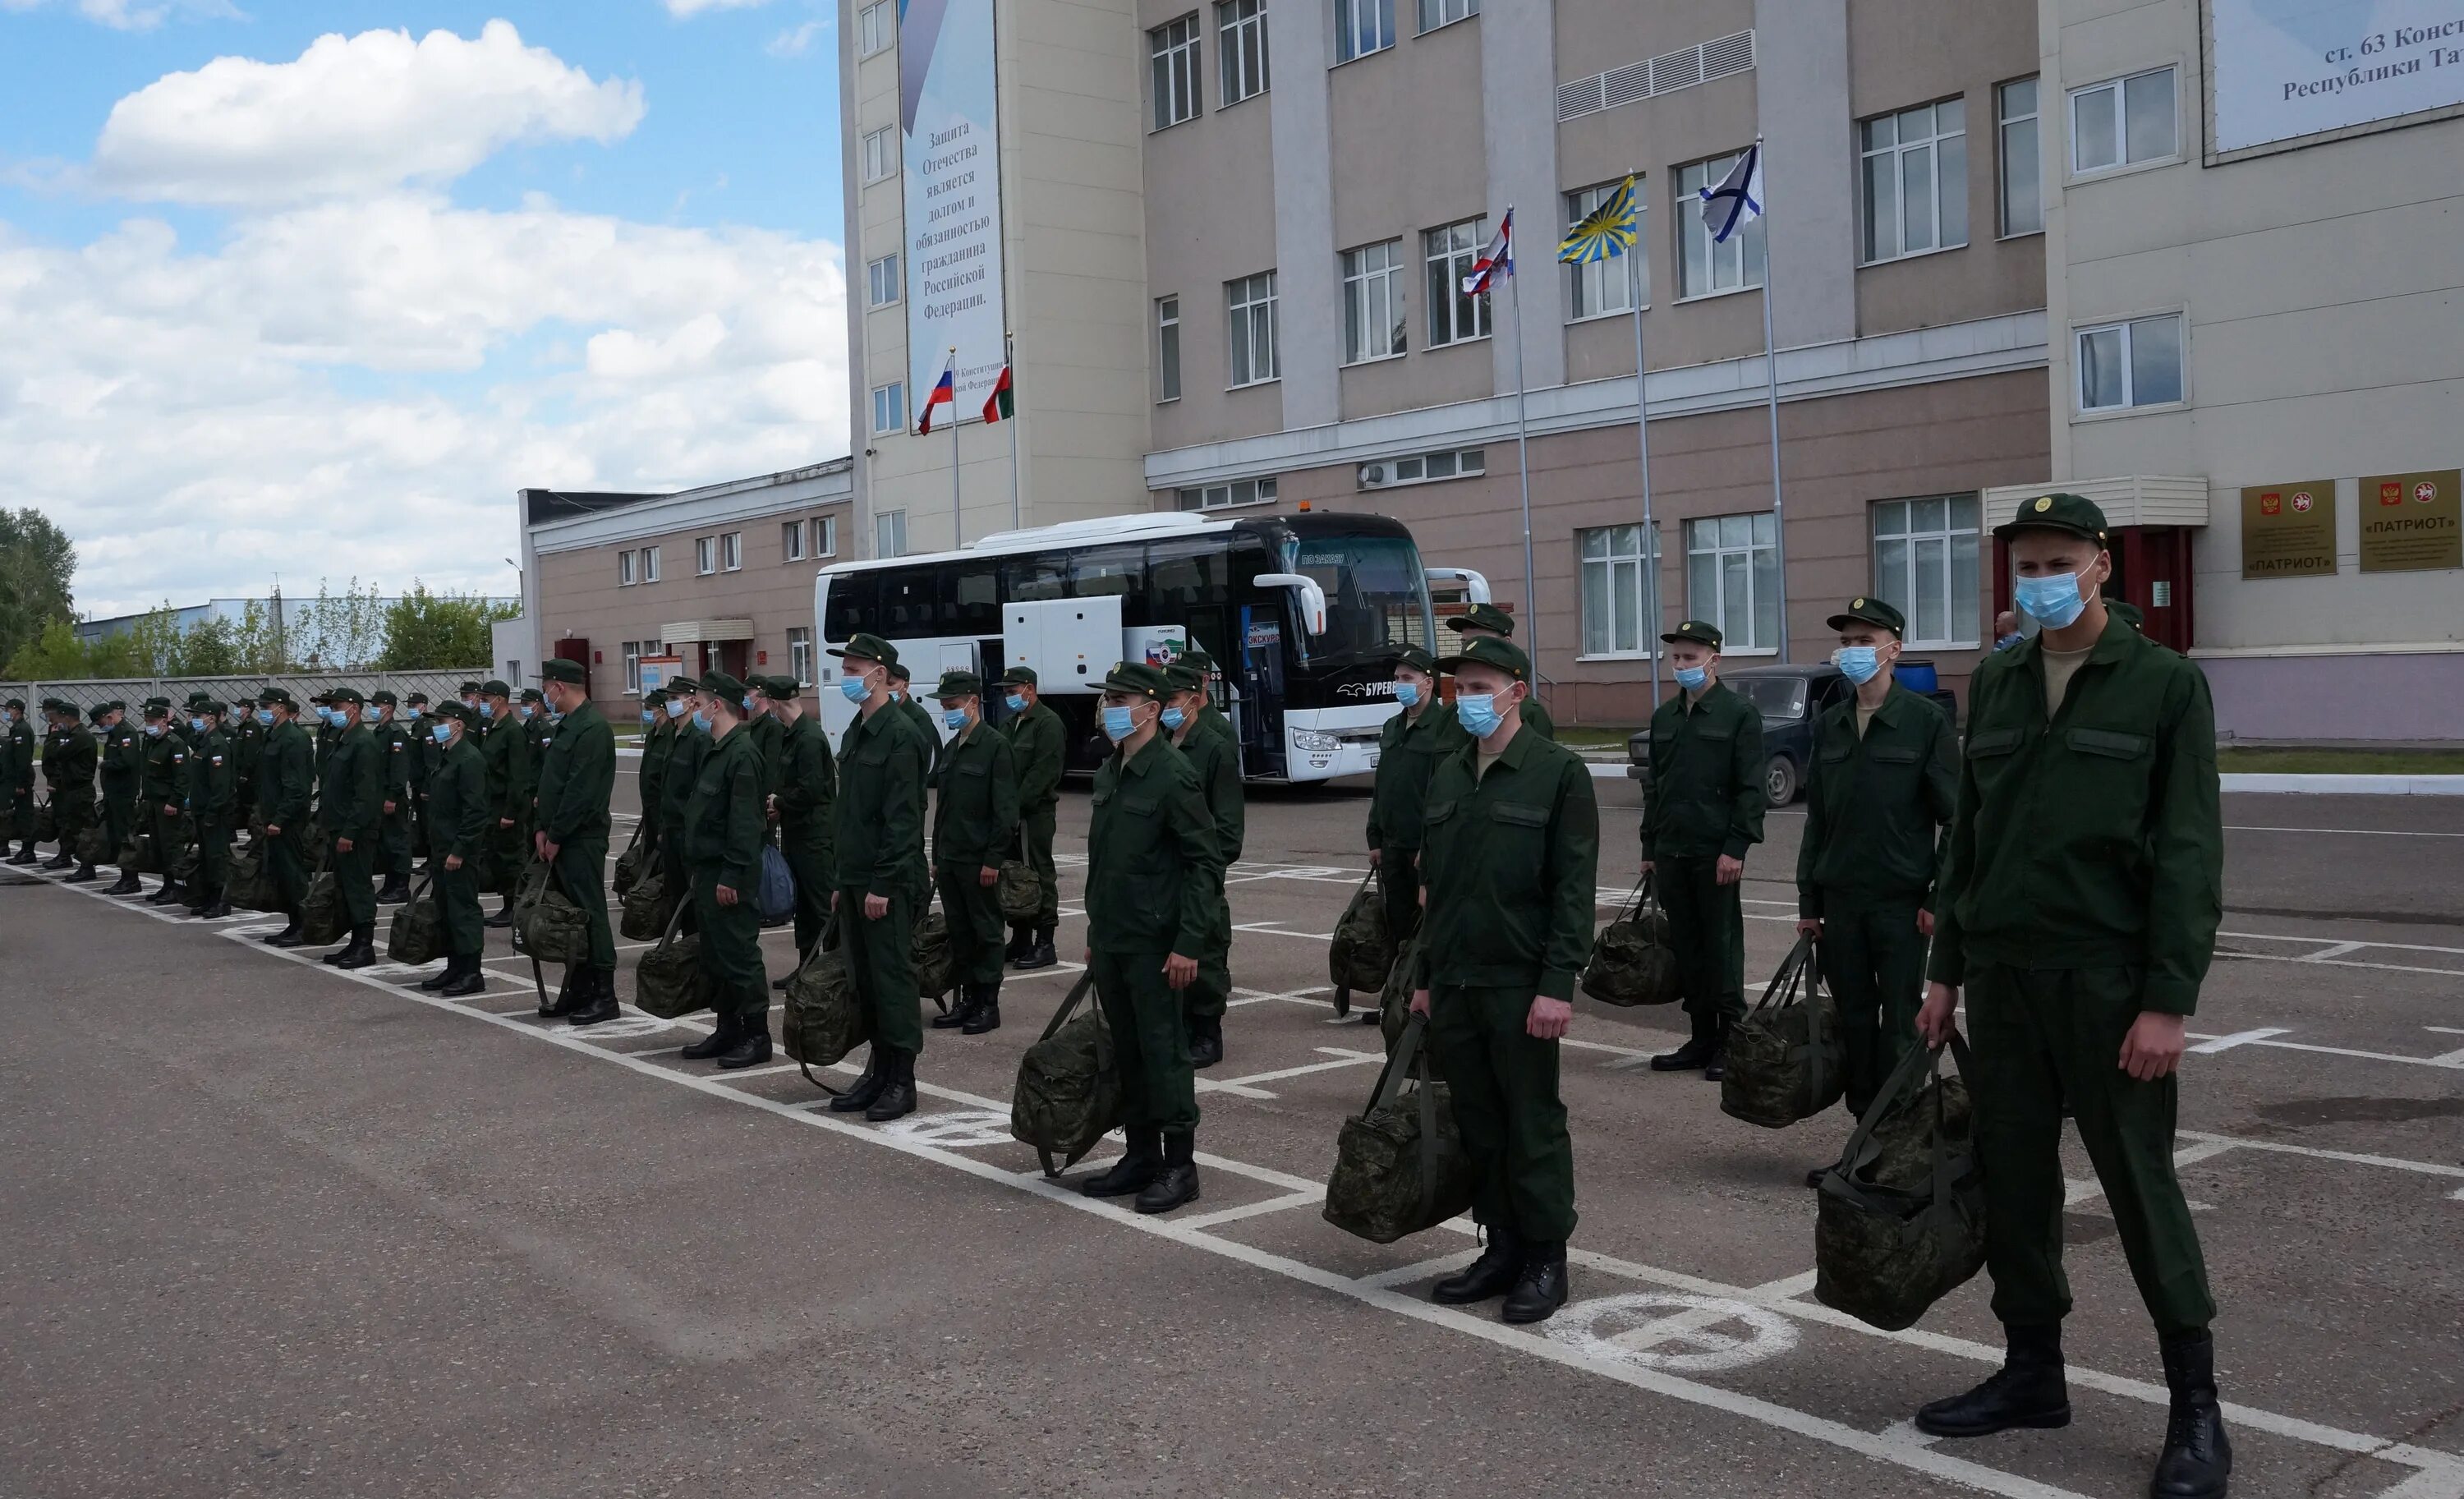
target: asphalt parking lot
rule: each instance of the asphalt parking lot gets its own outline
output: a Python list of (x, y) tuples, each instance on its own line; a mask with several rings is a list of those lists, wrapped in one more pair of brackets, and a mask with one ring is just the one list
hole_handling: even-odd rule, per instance
[[(1800, 1178), (1847, 1135), (1842, 1113), (1771, 1133), (1723, 1116), (1712, 1086), (1638, 1066), (1676, 1040), (1677, 1017), (1580, 1003), (1565, 1069), (1578, 1175), (1573, 1305), (1534, 1330), (1427, 1303), (1426, 1285), (1473, 1252), (1466, 1224), (1377, 1247), (1326, 1225), (1317, 1209), (1338, 1126), (1375, 1081), (1377, 1032), (1332, 1014), (1326, 940), (1365, 866), (1359, 788), (1254, 790), (1245, 860), (1232, 871), (1235, 998), (1224, 1062), (1201, 1076), (1203, 1200), (1160, 1220), (1053, 1187), (1005, 1128), (1016, 1061), (1075, 979), (1075, 964), (1007, 981), (1002, 1030), (978, 1039), (933, 1031), (918, 1069), (925, 1108), (887, 1127), (828, 1114), (793, 1063), (725, 1075), (674, 1055), (702, 1027), (636, 1015), (581, 1033), (533, 1017), (531, 968), (493, 931), (489, 993), (456, 1003), (416, 990), (423, 969), (342, 973), (251, 940), (263, 915), (202, 925), (13, 870), (0, 885), (7, 1047), (0, 1050), (0, 1492), (11, 1495), (1626, 1495), (2140, 1494), (2165, 1422), (2156, 1350), (2083, 1155), (2069, 1153), (2074, 1425), (1952, 1444), (1912, 1431), (1913, 1405), (1973, 1381), (1999, 1355), (1981, 1276), (1904, 1334), (1880, 1334), (1812, 1300), (1814, 1202)], [(2464, 1497), (2464, 800), (2228, 796), (2227, 935), (2193, 1026), (2178, 1152), (2218, 1296), (2217, 1354), (2243, 1495)], [(1797, 813), (1777, 812), (1748, 865), (1749, 984), (1790, 945)], [(1631, 883), (1636, 812), (1630, 787), (1603, 782), (1602, 919)], [(1063, 854), (1083, 851), (1084, 784), (1063, 801)], [(1064, 864), (1064, 957), (1078, 953), (1075, 861)]]

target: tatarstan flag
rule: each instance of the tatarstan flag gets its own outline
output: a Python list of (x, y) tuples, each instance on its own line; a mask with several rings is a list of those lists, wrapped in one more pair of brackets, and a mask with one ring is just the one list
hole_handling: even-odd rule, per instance
[(1010, 418), (1014, 414), (1013, 399), (1012, 371), (1009, 363), (1005, 360), (982, 408), (982, 420), (988, 424)]

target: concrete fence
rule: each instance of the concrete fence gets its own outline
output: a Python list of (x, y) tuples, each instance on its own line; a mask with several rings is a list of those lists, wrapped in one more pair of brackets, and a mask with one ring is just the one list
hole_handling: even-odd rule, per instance
[(400, 672), (330, 672), (291, 674), (105, 680), (0, 682), (0, 700), (23, 697), (30, 723), (39, 724), (38, 707), (44, 698), (60, 698), (77, 704), (82, 716), (96, 704), (114, 699), (124, 701), (132, 717), (139, 716), (145, 698), (163, 695), (181, 711), (189, 695), (200, 691), (223, 702), (251, 702), (270, 685), (287, 688), (304, 708), (312, 694), (333, 687), (351, 686), (365, 694), (385, 687), (402, 697), (420, 691), (435, 701), (455, 697), (461, 682), (489, 679), (493, 668), (474, 668)]

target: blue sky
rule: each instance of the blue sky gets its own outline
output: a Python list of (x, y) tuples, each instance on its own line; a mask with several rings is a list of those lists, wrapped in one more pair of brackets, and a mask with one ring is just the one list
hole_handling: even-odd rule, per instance
[(643, 0), (488, 5), (363, 0), (0, 0), (0, 445), (33, 455), (0, 474), (0, 505), (44, 508), (80, 542), (79, 607), (99, 615), (176, 596), (260, 592), (270, 572), (504, 590), (517, 487), (669, 488), (812, 461), (847, 451), (835, 16), (822, 0)]

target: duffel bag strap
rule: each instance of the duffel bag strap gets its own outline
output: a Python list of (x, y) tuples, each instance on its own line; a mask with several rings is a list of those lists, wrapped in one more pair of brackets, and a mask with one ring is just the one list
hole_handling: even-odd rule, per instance
[(1800, 936), (1767, 986), (1763, 995), (1753, 1008), (1754, 1014), (1771, 1007), (1782, 1007), (1794, 1001), (1807, 968), (1813, 946), (1811, 936)]
[(1043, 1031), (1040, 1040), (1049, 1040), (1066, 1024), (1092, 987), (1091, 969), (1085, 972), (1073, 985)]
[(1878, 1124), (1917, 1082), (1918, 1077), (1930, 1075), (1939, 1048), (1911, 1047), (1881, 1085), (1849, 1139), (1834, 1171), (1842, 1176), (1850, 1176), (1862, 1161)]

